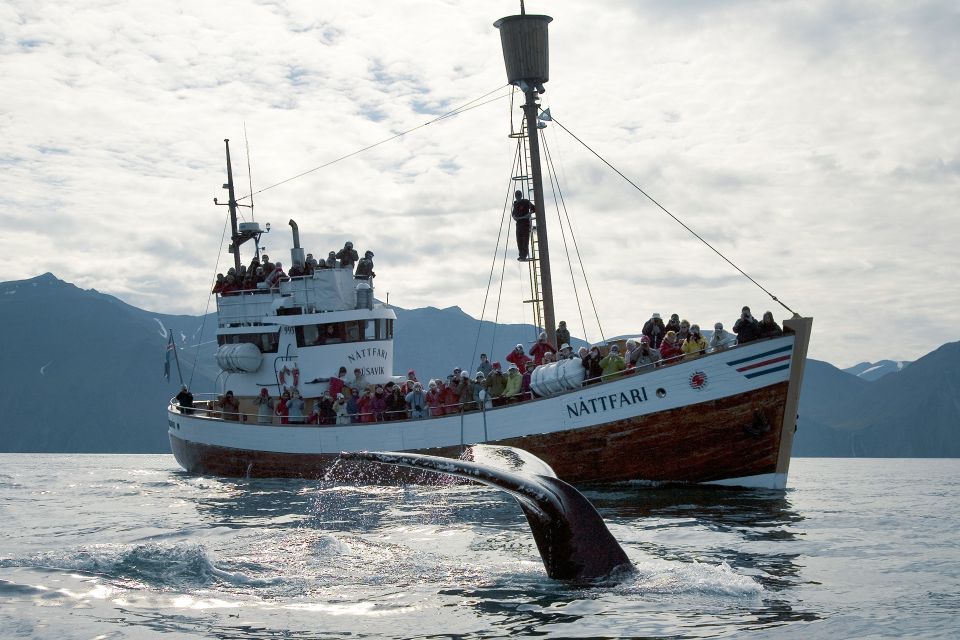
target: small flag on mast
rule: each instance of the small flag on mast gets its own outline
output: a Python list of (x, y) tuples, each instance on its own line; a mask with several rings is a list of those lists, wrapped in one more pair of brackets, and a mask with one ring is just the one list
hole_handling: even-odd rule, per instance
[(170, 373), (171, 355), (175, 355), (174, 352), (176, 348), (173, 337), (172, 331), (167, 330), (168, 336), (168, 340), (165, 352), (164, 375), (166, 381), (169, 381), (170, 377)]

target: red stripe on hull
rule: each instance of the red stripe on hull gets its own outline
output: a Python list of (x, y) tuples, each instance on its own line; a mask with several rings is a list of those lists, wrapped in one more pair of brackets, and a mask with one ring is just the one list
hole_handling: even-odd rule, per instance
[[(788, 383), (784, 382), (732, 397), (586, 428), (507, 439), (491, 443), (525, 449), (547, 462), (562, 479), (571, 482), (609, 482), (637, 480), (703, 482), (772, 473), (776, 472)], [(374, 473), (363, 463), (348, 463), (331, 454), (297, 454), (242, 450), (188, 442), (170, 434), (171, 447), (178, 462), (189, 472), (222, 476), (323, 478), (337, 464), (331, 480), (375, 483), (389, 483), (411, 479), (410, 474), (393, 467), (382, 467)], [(456, 458), (460, 452), (460, 446), (417, 451)], [(417, 472), (414, 482), (431, 481)]]

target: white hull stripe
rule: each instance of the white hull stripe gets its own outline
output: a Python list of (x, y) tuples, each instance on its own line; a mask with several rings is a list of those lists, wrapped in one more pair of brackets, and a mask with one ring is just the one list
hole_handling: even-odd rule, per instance
[(727, 365), (733, 367), (747, 378), (750, 379), (776, 372), (789, 369), (793, 345), (790, 345), (744, 358), (728, 362)]

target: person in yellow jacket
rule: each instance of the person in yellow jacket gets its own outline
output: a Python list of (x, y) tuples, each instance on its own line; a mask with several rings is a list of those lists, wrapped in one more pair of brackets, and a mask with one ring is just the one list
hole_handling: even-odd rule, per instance
[(695, 324), (690, 327), (688, 336), (681, 345), (681, 349), (684, 355), (684, 359), (692, 359), (705, 354), (708, 347), (708, 341), (700, 332), (699, 325)]
[(622, 371), (627, 367), (623, 358), (619, 353), (619, 346), (615, 344), (610, 347), (609, 354), (600, 360), (600, 364), (602, 371), (602, 379), (604, 382), (619, 376)]
[(520, 400), (521, 398), (522, 377), (516, 365), (511, 365), (506, 378), (506, 384), (503, 396), (509, 402)]

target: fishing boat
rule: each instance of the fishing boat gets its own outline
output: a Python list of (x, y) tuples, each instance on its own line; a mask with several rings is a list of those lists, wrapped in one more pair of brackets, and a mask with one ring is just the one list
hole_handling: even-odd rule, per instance
[[(699, 483), (778, 489), (786, 486), (812, 318), (795, 314), (783, 322), (783, 335), (672, 359), (591, 381), (577, 358), (540, 365), (531, 374), (531, 397), (517, 401), (483, 399), (417, 419), (379, 420), (353, 415), (330, 424), (289, 424), (275, 416), (264, 418), (254, 402), (262, 393), (276, 399), (284, 389), (296, 389), (309, 404), (330, 388), (332, 371), (360, 369), (367, 383), (385, 385), (393, 380), (394, 309), (375, 297), (374, 279), (350, 267), (305, 269), (308, 273), (217, 294), (218, 379), (216, 392), (184, 407), (172, 399), (167, 409), (169, 441), (179, 465), (192, 473), (240, 477), (324, 477), (343, 451), (381, 450), (458, 457), (468, 444), (484, 443), (525, 449), (549, 464), (561, 479), (574, 483), (641, 481)], [(521, 141), (524, 173), (517, 178), (534, 204), (529, 263), (537, 323), (555, 345), (555, 323), (539, 141), (544, 118), (538, 99), (548, 78), (548, 16), (522, 13), (497, 20), (509, 83), (524, 94), (522, 129), (512, 136)], [(229, 145), (226, 140), (227, 188), (232, 233), (230, 248), (237, 272), (241, 268), (241, 247), (250, 241), (259, 260), (262, 229), (256, 221), (239, 224)], [(296, 222), (292, 221), (291, 263), (300, 274), (306, 262)], [(228, 389), (238, 402), (225, 411), (222, 396)]]

